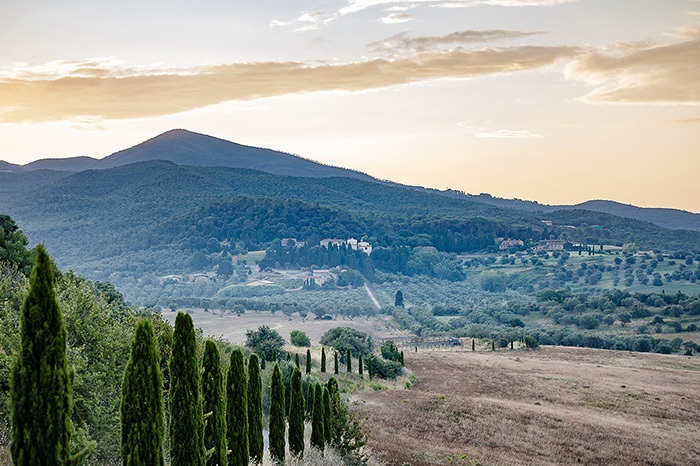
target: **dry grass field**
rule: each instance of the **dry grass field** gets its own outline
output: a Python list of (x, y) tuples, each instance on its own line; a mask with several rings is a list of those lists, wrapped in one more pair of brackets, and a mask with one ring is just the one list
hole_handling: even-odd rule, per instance
[[(205, 337), (221, 337), (235, 344), (244, 344), (246, 340), (246, 330), (255, 330), (262, 325), (266, 325), (280, 333), (288, 341), (291, 330), (300, 330), (306, 332), (314, 345), (318, 343), (323, 334), (331, 328), (343, 326), (350, 327), (370, 334), (375, 338), (395, 338), (405, 334), (396, 328), (386, 316), (379, 316), (367, 318), (362, 317), (351, 319), (321, 320), (307, 319), (303, 320), (296, 314), (289, 317), (279, 312), (273, 314), (269, 312), (248, 312), (239, 316), (233, 313), (205, 312), (199, 308), (194, 310), (187, 310), (192, 317), (195, 328), (201, 328)], [(164, 318), (173, 325), (177, 313), (166, 311), (162, 313)]]
[(700, 358), (546, 346), (538, 351), (469, 352), (440, 350), (406, 354), (406, 364), (416, 375), (418, 382), (409, 390), (387, 390), (362, 393), (356, 409), (365, 416), (372, 449), (386, 465), (554, 465), (577, 464), (600, 465), (700, 465)]

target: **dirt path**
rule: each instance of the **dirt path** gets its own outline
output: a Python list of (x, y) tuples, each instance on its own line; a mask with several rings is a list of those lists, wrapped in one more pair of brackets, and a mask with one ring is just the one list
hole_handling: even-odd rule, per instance
[(381, 309), (381, 306), (378, 301), (369, 287), (367, 282), (365, 282), (364, 287), (369, 297), (373, 302), (377, 309)]

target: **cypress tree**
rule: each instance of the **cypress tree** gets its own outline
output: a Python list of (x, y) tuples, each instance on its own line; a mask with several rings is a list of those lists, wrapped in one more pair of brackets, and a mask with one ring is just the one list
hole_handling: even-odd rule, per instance
[(334, 374), (337, 375), (339, 374), (339, 366), (338, 353), (336, 350), (334, 353)]
[(475, 341), (476, 340), (472, 339), (472, 350), (474, 353), (475, 349)]
[(197, 348), (194, 328), (191, 316), (185, 313), (179, 312), (176, 318), (173, 337), (172, 352), (170, 363), (170, 390), (169, 394), (170, 416), (170, 453), (172, 466), (203, 466), (205, 462), (205, 453), (203, 439), (203, 428), (204, 424), (200, 388), (200, 375), (197, 360)]
[(29, 290), (20, 312), (20, 350), (12, 365), (10, 380), (12, 437), (10, 447), (13, 464), (17, 466), (56, 465), (61, 466), (75, 464), (88, 455), (94, 445), (73, 456), (70, 455), (70, 441), (73, 429), (70, 419), (72, 408), (72, 388), (73, 370), (68, 368), (66, 356), (66, 332), (61, 311), (54, 290), (54, 265), (42, 245), (38, 245), (36, 263), (31, 273)]
[(203, 409), (205, 414), (210, 413), (204, 428), (204, 441), (205, 449), (212, 452), (206, 462), (207, 466), (227, 466), (227, 436), (225, 398), (224, 383), (219, 350), (213, 340), (206, 340), (203, 358), (202, 387)]
[(296, 367), (300, 369), (300, 358), (298, 353), (295, 353), (295, 363)]
[(352, 362), (351, 352), (349, 348), (348, 347), (346, 354), (346, 360), (347, 368), (347, 372), (350, 373), (352, 372)]
[(269, 434), (269, 449), (272, 460), (275, 464), (283, 465), (285, 458), (285, 392), (280, 369), (278, 364), (276, 363), (273, 369), (270, 392)]
[(288, 435), (290, 452), (299, 458), (303, 457), (304, 447), (304, 425), (305, 411), (301, 375), (299, 368), (294, 368), (291, 377), (290, 390), (289, 431)]
[(248, 393), (247, 378), (244, 365), (244, 357), (241, 347), (236, 347), (231, 355), (226, 387), (226, 396), (227, 400), (226, 407), (227, 437), (229, 450), (228, 461), (228, 466), (247, 466), (249, 462), (248, 425)]
[(311, 373), (311, 356), (310, 349), (307, 349), (306, 360), (306, 373), (309, 374)]
[(401, 366), (404, 366), (405, 365), (404, 360), (404, 353), (402, 350), (400, 353), (400, 362)]
[(321, 360), (321, 372), (324, 373), (326, 372), (326, 355), (325, 348), (322, 347)]
[(312, 420), (314, 401), (315, 388), (312, 384), (307, 384), (307, 388), (308, 392), (307, 394), (306, 403), (307, 419)]
[(312, 428), (311, 439), (310, 441), (312, 446), (317, 448), (323, 451), (325, 442), (324, 425), (323, 393), (319, 383), (317, 383), (315, 387), (314, 402), (314, 407), (312, 417)]
[(264, 447), (263, 438), (262, 390), (262, 385), (260, 369), (258, 363), (258, 356), (254, 353), (249, 356), (248, 369), (248, 411), (249, 433), (249, 454), (254, 463), (262, 464)]
[(341, 412), (343, 405), (340, 395), (338, 384), (336, 379), (332, 377), (327, 383), (326, 386), (330, 401), (330, 417), (329, 415), (330, 434), (328, 437), (330, 441), (336, 444), (340, 443), (345, 421)]
[(266, 368), (266, 362), (264, 358), (263, 357), (260, 361), (260, 367), (261, 371), (264, 371)]
[(121, 432), (121, 456), (123, 466), (164, 466), (164, 451), (163, 446), (165, 431), (164, 411), (162, 389), (162, 377), (159, 365), (159, 358), (151, 322), (144, 319), (138, 323), (131, 349), (131, 355), (124, 374), (120, 412)]
[(373, 376), (373, 359), (370, 357), (366, 362), (368, 372), (368, 376), (371, 380)]
[(358, 358), (358, 372), (361, 377), (363, 376), (363, 361), (362, 354), (360, 354)]
[(331, 424), (331, 412), (330, 393), (328, 389), (324, 386), (322, 390), (323, 396), (324, 425), (324, 437), (325, 443), (329, 444), (332, 439)]

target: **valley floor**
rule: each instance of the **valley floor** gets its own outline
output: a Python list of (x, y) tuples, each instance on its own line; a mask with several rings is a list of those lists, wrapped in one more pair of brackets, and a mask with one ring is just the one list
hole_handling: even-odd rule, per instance
[(410, 390), (383, 390), (360, 394), (357, 409), (365, 419), (372, 449), (386, 465), (560, 465), (564, 464), (615, 465), (681, 465), (700, 464), (700, 399), (697, 395), (700, 384), (700, 358), (561, 347), (544, 347), (538, 351), (473, 352), (466, 350), (439, 350), (406, 353), (406, 365), (419, 380)]

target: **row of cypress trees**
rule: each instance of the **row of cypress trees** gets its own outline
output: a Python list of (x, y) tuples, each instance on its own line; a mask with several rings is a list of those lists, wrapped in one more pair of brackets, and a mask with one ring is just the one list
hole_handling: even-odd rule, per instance
[[(239, 348), (233, 349), (224, 391), (224, 385), (219, 352), (215, 343), (209, 339), (205, 344), (201, 385), (199, 380), (194, 329), (190, 314), (180, 313), (176, 317), (170, 368), (171, 374), (169, 398), (170, 408), (170, 454), (172, 466), (247, 466), (250, 460), (258, 464), (262, 464), (263, 445), (262, 386), (257, 354), (250, 355), (247, 372), (243, 351)], [(138, 325), (133, 344), (131, 358), (125, 372), (121, 410), (122, 416), (122, 458), (124, 466), (164, 466), (163, 446), (164, 434), (162, 383), (154, 335), (149, 320), (142, 320)], [(286, 428), (285, 389), (279, 365), (275, 363), (271, 380), (269, 424), (269, 449), (271, 458), (278, 464), (283, 464), (285, 457), (285, 432)], [(332, 411), (331, 407), (332, 387), (337, 391), (337, 382), (333, 377), (326, 386), (315, 384), (311, 444), (320, 450), (333, 439), (331, 428)], [(300, 368), (295, 366), (291, 375), (288, 437), (290, 453), (303, 458), (305, 407)]]
[[(249, 369), (246, 375), (244, 354), (239, 347), (233, 350), (225, 387), (218, 348), (211, 339), (205, 342), (200, 383), (194, 328), (190, 314), (178, 313), (175, 323), (170, 364), (171, 377), (169, 395), (170, 418), (169, 429), (171, 466), (248, 465), (251, 457), (254, 462), (261, 463), (263, 454), (262, 385), (257, 356), (253, 354), (248, 363)], [(164, 418), (162, 382), (155, 340), (150, 322), (144, 319), (138, 323), (130, 360), (125, 371), (121, 405), (121, 420), (122, 436), (121, 453), (124, 466), (164, 466)]]
[[(200, 380), (196, 341), (193, 323), (190, 314), (178, 313), (175, 323), (170, 364), (169, 408), (170, 464), (174, 466), (247, 466), (249, 462), (262, 463), (263, 449), (262, 383), (257, 354), (250, 355), (247, 372), (242, 349), (236, 348), (232, 353), (225, 389), (219, 352), (215, 343), (209, 340), (205, 343)], [(54, 266), (43, 246), (37, 246), (37, 261), (30, 277), (30, 289), (21, 309), (20, 322), (21, 349), (11, 368), (11, 414), (12, 424), (11, 455), (14, 466), (58, 465), (71, 466), (79, 464), (95, 446), (91, 444), (76, 453), (69, 451), (73, 429), (71, 421), (73, 370), (68, 367), (66, 356), (66, 331), (54, 288)], [(165, 423), (162, 376), (153, 328), (148, 319), (138, 321), (123, 381), (121, 405), (121, 454), (123, 466), (164, 466)], [(312, 445), (321, 449), (334, 438), (332, 434), (333, 398), (339, 399), (336, 380), (332, 377), (326, 386), (315, 385), (312, 424)], [(270, 456), (282, 465), (285, 457), (285, 390), (279, 366), (274, 364), (271, 385), (270, 429)], [(303, 457), (305, 408), (300, 369), (295, 367), (290, 384), (289, 443), (292, 454)], [(307, 374), (310, 370), (310, 354), (307, 353)]]

